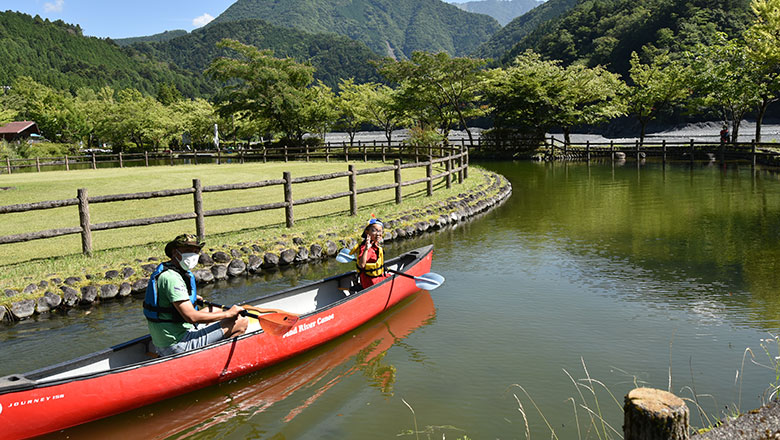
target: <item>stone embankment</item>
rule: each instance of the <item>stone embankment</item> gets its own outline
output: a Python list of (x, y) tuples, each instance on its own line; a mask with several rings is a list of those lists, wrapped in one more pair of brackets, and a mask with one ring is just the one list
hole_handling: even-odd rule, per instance
[[(34, 315), (54, 315), (72, 308), (87, 308), (115, 298), (133, 296), (143, 299), (149, 276), (159, 263), (159, 258), (152, 257), (145, 261), (139, 261), (109, 270), (102, 274), (73, 275), (62, 278), (55, 277), (30, 283), (22, 290), (8, 289), (0, 294), (10, 298), (10, 307), (0, 306), (0, 322), (11, 322), (29, 318)], [(282, 235), (277, 243), (261, 245), (256, 243), (241, 243), (218, 250), (210, 249), (201, 253), (199, 264), (193, 272), (199, 286), (232, 277), (253, 275), (287, 266), (301, 264), (334, 257), (342, 247), (353, 247), (360, 231), (351, 231), (347, 236), (331, 233), (318, 236), (319, 242), (307, 243), (301, 238)], [(463, 194), (411, 211), (398, 213), (395, 218), (385, 220), (385, 242), (400, 240), (449, 227), (491, 209), (506, 200), (511, 194), (511, 185), (505, 177), (494, 173), (483, 172), (485, 182), (472, 192)], [(14, 296), (25, 297), (17, 301), (12, 301)], [(271, 252), (270, 248), (283, 250)], [(472, 178), (480, 178), (476, 173)]]

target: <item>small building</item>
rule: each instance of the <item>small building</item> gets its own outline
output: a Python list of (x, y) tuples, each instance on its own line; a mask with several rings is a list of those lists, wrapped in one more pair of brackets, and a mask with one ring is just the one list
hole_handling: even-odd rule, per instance
[(8, 141), (8, 142), (16, 140), (29, 138), (33, 135), (40, 135), (40, 131), (36, 123), (32, 121), (19, 121), (8, 123), (0, 127), (0, 139)]

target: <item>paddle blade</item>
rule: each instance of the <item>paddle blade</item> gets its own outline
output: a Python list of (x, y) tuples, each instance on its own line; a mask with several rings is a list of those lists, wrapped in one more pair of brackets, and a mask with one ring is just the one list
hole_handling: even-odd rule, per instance
[(285, 313), (270, 313), (262, 315), (253, 315), (252, 317), (258, 320), (264, 332), (277, 336), (281, 336), (288, 332), (298, 321), (298, 317), (297, 316)]
[(346, 248), (343, 248), (336, 257), (336, 260), (341, 263), (347, 263), (353, 261), (355, 261), (355, 256), (350, 254), (350, 250)]
[(443, 276), (431, 272), (420, 276), (414, 277), (416, 286), (421, 289), (426, 290), (432, 290), (437, 288), (443, 284), (445, 280)]

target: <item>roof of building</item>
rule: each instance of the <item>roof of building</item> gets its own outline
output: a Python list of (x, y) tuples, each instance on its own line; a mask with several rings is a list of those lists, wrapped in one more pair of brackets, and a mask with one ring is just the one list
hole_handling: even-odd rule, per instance
[(36, 126), (36, 123), (32, 121), (17, 121), (15, 122), (11, 122), (0, 127), (0, 134), (15, 134), (20, 133), (26, 130), (32, 126)]

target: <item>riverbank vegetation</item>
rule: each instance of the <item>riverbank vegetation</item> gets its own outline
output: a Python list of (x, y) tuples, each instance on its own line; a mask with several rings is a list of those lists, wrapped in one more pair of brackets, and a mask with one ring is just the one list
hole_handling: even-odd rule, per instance
[[(410, 128), (412, 145), (432, 144), (447, 138), (449, 130), (459, 128), (473, 136), (468, 126), (478, 120), (492, 124), (484, 139), (508, 146), (504, 152), (514, 156), (535, 148), (544, 133), (560, 128), (566, 136), (576, 127), (593, 126), (626, 116), (638, 121), (640, 140), (644, 137), (647, 124), (665, 113), (713, 114), (732, 127), (732, 140), (737, 138), (742, 118), (751, 115), (757, 118), (755, 139), (761, 142), (761, 124), (770, 104), (780, 99), (780, 0), (753, 0), (752, 19), (741, 35), (732, 38), (713, 29), (706, 40), (673, 52), (649, 44), (627, 55), (628, 72), (622, 76), (606, 67), (548, 59), (532, 51), (520, 52), (508, 66), (487, 68), (485, 60), (419, 52), (402, 61), (386, 60), (375, 63), (383, 82), (360, 82), (353, 78), (341, 79), (335, 88), (316, 79), (316, 67), (287, 58), (277, 58), (273, 52), (225, 38), (215, 46), (214, 59), (204, 73), (219, 85), (214, 99), (188, 99), (174, 82), (160, 82), (155, 96), (136, 89), (104, 87), (61, 91), (20, 76), (0, 98), (0, 122), (21, 119), (36, 121), (45, 137), (75, 147), (111, 146), (116, 152), (206, 146), (214, 142), (214, 126), (220, 127), (221, 139), (231, 144), (273, 141), (300, 145), (308, 135), (310, 146), (320, 142), (316, 135), (339, 129), (353, 137), (358, 128), (377, 127), (389, 134), (396, 128)], [(4, 157), (32, 157), (19, 143), (0, 149)]]

